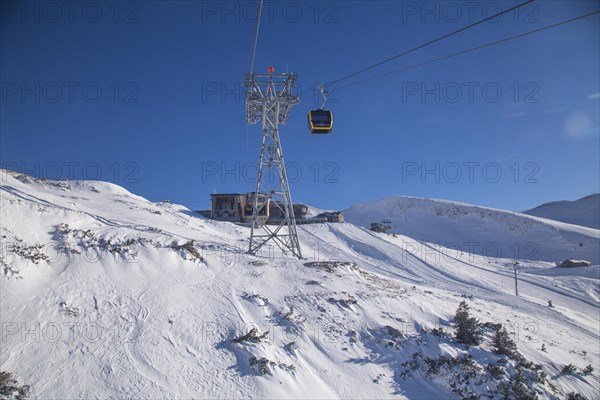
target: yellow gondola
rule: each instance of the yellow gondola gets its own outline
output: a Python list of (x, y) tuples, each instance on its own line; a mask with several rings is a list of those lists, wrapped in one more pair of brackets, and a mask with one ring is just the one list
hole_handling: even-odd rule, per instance
[(318, 109), (309, 111), (308, 116), (308, 124), (309, 130), (311, 134), (327, 134), (332, 132), (333, 124), (333, 117), (331, 111), (327, 110)]

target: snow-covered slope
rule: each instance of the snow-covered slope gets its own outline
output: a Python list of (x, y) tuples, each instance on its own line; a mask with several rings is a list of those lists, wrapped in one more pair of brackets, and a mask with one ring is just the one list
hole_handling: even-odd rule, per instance
[(574, 201), (558, 201), (546, 203), (524, 212), (526, 214), (568, 223), (576, 225), (584, 226), (596, 229), (600, 229), (600, 193), (596, 193)]
[[(449, 399), (473, 394), (499, 397), (503, 391), (512, 397), (516, 390), (537, 390), (541, 398), (563, 398), (572, 390), (593, 399), (598, 394), (599, 344), (598, 311), (600, 266), (559, 270), (549, 263), (522, 261), (519, 276), (520, 297), (515, 297), (511, 260), (456, 252), (400, 235), (395, 237), (374, 233), (349, 223), (299, 226), (299, 233), (305, 260), (291, 259), (277, 250), (266, 251), (258, 257), (246, 255), (249, 228), (205, 219), (181, 206), (150, 202), (109, 183), (39, 181), (23, 175), (2, 171), (0, 216), (2, 244), (0, 267), (1, 370), (10, 371), (19, 382), (30, 385), (33, 398), (408, 398)], [(451, 321), (458, 304), (465, 299), (482, 323), (502, 323), (512, 334), (521, 356), (502, 356), (493, 352), (491, 324), (484, 326), (484, 343), (469, 348), (455, 341)], [(568, 363), (577, 367), (573, 374), (560, 373)], [(588, 364), (595, 370), (589, 375), (581, 372)]]
[(380, 200), (357, 204), (344, 211), (345, 220), (368, 229), (371, 222), (380, 222), (385, 219), (391, 220), (392, 231), (423, 241), (468, 252), (485, 256), (560, 262), (567, 258), (579, 258), (588, 260), (596, 264), (600, 263), (600, 230), (568, 224), (513, 212), (442, 200), (395, 196), (391, 196)]

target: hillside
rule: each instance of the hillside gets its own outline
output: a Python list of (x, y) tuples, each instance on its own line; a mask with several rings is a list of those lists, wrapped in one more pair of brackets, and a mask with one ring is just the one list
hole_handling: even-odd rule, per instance
[(523, 212), (526, 214), (554, 220), (596, 229), (600, 229), (600, 192), (574, 201), (558, 201), (546, 203), (532, 209)]
[(600, 230), (540, 218), (520, 213), (442, 200), (395, 196), (391, 196), (383, 199), (355, 205), (344, 211), (346, 221), (369, 229), (370, 222), (378, 222), (389, 218), (394, 233), (410, 236), (411, 238), (484, 256), (560, 262), (567, 258), (580, 258), (589, 260), (595, 264), (600, 263)]
[[(3, 327), (0, 364), (20, 382), (31, 386), (32, 398), (166, 398), (458, 398), (472, 396), (514, 397), (518, 393), (536, 393), (542, 398), (562, 398), (574, 391), (591, 398), (597, 397), (600, 363), (598, 315), (600, 266), (562, 270), (548, 262), (520, 260), (519, 297), (514, 296), (512, 260), (459, 252), (403, 234), (394, 237), (372, 232), (351, 223), (307, 225), (298, 227), (305, 260), (290, 259), (276, 250), (255, 257), (243, 253), (248, 244), (248, 227), (207, 220), (179, 205), (150, 202), (115, 185), (102, 182), (45, 181), (2, 170), (0, 214), (2, 243), (0, 290), (0, 313)], [(555, 253), (570, 250), (571, 239), (597, 241), (591, 229), (549, 224), (531, 216), (519, 230), (538, 243), (556, 239), (549, 232), (567, 238)], [(466, 301), (481, 324), (484, 340), (480, 345), (468, 347), (455, 341), (452, 319), (460, 301)], [(471, 229), (483, 232), (474, 215), (459, 213), (442, 217), (468, 227), (442, 233), (444, 226), (434, 226), (436, 235), (452, 240)], [(504, 324), (518, 347), (518, 354), (498, 355), (492, 342), (494, 324)], [(520, 216), (510, 213), (490, 218), (489, 229), (510, 231)], [(569, 363), (577, 369), (569, 374), (560, 371)], [(594, 369), (589, 375), (582, 372), (588, 364)]]

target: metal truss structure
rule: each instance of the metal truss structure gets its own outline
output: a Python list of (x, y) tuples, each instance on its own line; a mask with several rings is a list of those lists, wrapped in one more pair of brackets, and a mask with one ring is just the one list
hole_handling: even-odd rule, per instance
[[(273, 74), (272, 67), (269, 74), (261, 74), (247, 73), (245, 79), (246, 95), (246, 124), (251, 125), (262, 121), (262, 144), (259, 158), (255, 192), (252, 198), (253, 210), (250, 241), (248, 252), (255, 255), (266, 244), (271, 241), (275, 242), (284, 253), (290, 252), (297, 258), (302, 259), (293, 207), (278, 129), (279, 125), (285, 125), (288, 119), (289, 112), (292, 106), (299, 103), (300, 97), (291, 93), (297, 78), (297, 74)], [(271, 204), (279, 210), (284, 217), (275, 225), (267, 225), (265, 216), (268, 212)]]

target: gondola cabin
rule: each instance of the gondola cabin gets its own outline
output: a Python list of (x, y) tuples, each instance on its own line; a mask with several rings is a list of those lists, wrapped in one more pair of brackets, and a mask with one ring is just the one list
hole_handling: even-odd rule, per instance
[(308, 124), (309, 130), (311, 134), (327, 134), (332, 132), (333, 122), (332, 111), (319, 109), (315, 110), (309, 111), (308, 116)]

